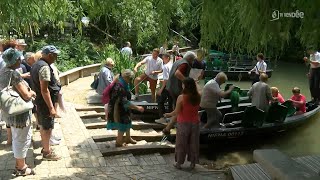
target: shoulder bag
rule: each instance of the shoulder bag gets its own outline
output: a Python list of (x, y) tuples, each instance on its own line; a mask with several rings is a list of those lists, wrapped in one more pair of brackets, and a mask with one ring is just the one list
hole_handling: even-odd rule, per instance
[(3, 111), (9, 115), (12, 116), (18, 115), (26, 112), (32, 109), (34, 105), (33, 104), (31, 100), (30, 101), (26, 101), (20, 96), (18, 92), (16, 92), (10, 84), (11, 84), (12, 74), (11, 75), (8, 86), (1, 91), (0, 94), (0, 107), (2, 110)]

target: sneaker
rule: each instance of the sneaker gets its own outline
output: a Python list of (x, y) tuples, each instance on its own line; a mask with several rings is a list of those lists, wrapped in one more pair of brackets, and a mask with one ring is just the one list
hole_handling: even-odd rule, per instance
[(138, 100), (139, 95), (132, 95), (131, 100), (136, 101), (134, 100)]
[(56, 154), (52, 151), (51, 152), (45, 155), (44, 153), (43, 156), (43, 160), (52, 161), (56, 161), (61, 159), (61, 157)]
[(51, 138), (59, 141), (63, 138), (60, 137), (62, 136), (56, 133), (52, 133)]
[(163, 124), (167, 124), (167, 122), (165, 118), (163, 117), (159, 119), (156, 119), (155, 121), (156, 123)]
[(61, 141), (62, 140), (58, 140), (52, 137), (51, 137), (49, 142), (51, 146), (59, 145)]

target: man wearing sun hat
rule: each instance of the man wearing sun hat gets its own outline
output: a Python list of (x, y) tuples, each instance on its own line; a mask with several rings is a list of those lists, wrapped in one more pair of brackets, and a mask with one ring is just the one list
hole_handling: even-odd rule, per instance
[(25, 49), (27, 45), (24, 39), (16, 39), (16, 49), (21, 52), (25, 51)]
[(54, 75), (50, 65), (56, 61), (57, 56), (60, 52), (54, 45), (49, 45), (42, 48), (42, 56), (32, 67), (31, 71), (32, 87), (37, 94), (37, 99), (36, 97), (35, 103), (37, 107), (37, 114), (40, 127), (41, 139), (43, 148), (42, 151), (43, 155), (43, 159), (48, 160), (53, 160), (55, 161), (61, 159), (60, 157), (53, 152), (50, 148), (50, 143), (49, 143), (53, 127), (54, 129), (54, 118), (56, 114), (55, 110), (54, 105), (58, 98), (58, 94), (61, 88), (58, 85), (57, 81), (54, 77)]

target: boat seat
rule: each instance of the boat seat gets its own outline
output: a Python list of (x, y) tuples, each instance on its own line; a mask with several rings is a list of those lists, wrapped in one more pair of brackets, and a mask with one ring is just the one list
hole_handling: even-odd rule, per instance
[(230, 123), (236, 121), (242, 120), (243, 119), (244, 111), (240, 111), (238, 112), (226, 113), (223, 118), (222, 123)]
[(311, 111), (318, 107), (318, 105), (313, 102), (307, 102), (306, 105), (307, 110), (306, 108), (307, 112)]
[(265, 117), (266, 113), (262, 110), (257, 108), (258, 107), (253, 106), (249, 106), (245, 109), (242, 121), (242, 123), (241, 123), (243, 127), (261, 127), (263, 124)]
[(205, 110), (201, 110), (197, 112), (199, 113), (198, 114), (200, 118), (200, 121), (203, 123), (207, 123), (207, 114)]
[(272, 123), (277, 122), (283, 122), (285, 119), (288, 113), (288, 108), (286, 106), (276, 103), (272, 103), (269, 109), (268, 114), (266, 120), (266, 122)]
[(292, 102), (290, 101), (284, 101), (286, 102), (282, 103), (282, 105), (287, 107), (288, 108), (287, 117), (293, 116), (294, 115), (296, 111), (295, 107), (294, 107)]

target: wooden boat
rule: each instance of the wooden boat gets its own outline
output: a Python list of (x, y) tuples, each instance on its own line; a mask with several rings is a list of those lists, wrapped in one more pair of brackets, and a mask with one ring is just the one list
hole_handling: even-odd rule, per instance
[[(231, 113), (231, 105), (219, 107), (218, 108), (224, 116), (220, 128), (205, 129), (201, 129), (200, 134), (200, 140), (202, 144), (210, 144), (217, 140), (222, 140), (239, 138), (254, 137), (266, 135), (270, 135), (276, 133), (285, 131), (303, 124), (309, 122), (312, 116), (316, 115), (320, 110), (320, 106), (313, 104), (309, 102), (307, 105), (307, 112), (303, 114), (291, 116), (287, 117), (288, 113), (293, 113), (291, 107), (287, 107), (283, 105), (272, 105), (269, 110), (269, 114), (265, 114), (263, 111), (249, 105), (252, 105), (249, 103), (240, 104), (239, 107), (240, 111)], [(206, 121), (206, 116), (203, 111), (200, 113), (202, 121)]]
[[(138, 100), (134, 101), (132, 101), (133, 104), (138, 105), (144, 107), (144, 113), (141, 113), (137, 111), (132, 111), (133, 116), (136, 117), (138, 116), (143, 119), (157, 119), (159, 118), (158, 103), (151, 103), (151, 95), (149, 94), (142, 94), (144, 95), (140, 95)], [(218, 102), (218, 106), (223, 106), (230, 105), (231, 101), (230, 99), (221, 99), (219, 103)], [(245, 96), (246, 97), (240, 97), (240, 103), (245, 103), (249, 102), (249, 97)], [(168, 104), (166, 102), (165, 106), (165, 109), (169, 112)], [(249, 90), (243, 90), (246, 92)]]
[[(228, 79), (233, 80), (250, 80), (251, 78), (249, 74), (248, 75), (248, 71), (252, 69), (253, 68), (245, 68), (237, 67), (233, 67), (226, 71), (220, 70), (210, 70), (206, 69), (204, 75), (207, 78), (213, 78), (220, 72), (225, 72), (228, 78)], [(273, 70), (271, 69), (267, 69), (266, 73), (270, 79), (272, 76), (272, 74)]]
[[(249, 71), (254, 67), (256, 62), (255, 57), (256, 56), (240, 55), (229, 55), (220, 51), (212, 50), (210, 52), (210, 60), (206, 62), (206, 69), (204, 75), (204, 76), (208, 78), (212, 78), (216, 76), (219, 72), (225, 72), (230, 80), (250, 80), (251, 78), (247, 71)], [(274, 71), (270, 68), (271, 64), (269, 59), (268, 57), (265, 61), (268, 65), (267, 73), (270, 79), (272, 76), (272, 72)]]

